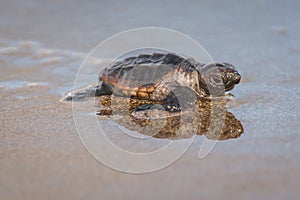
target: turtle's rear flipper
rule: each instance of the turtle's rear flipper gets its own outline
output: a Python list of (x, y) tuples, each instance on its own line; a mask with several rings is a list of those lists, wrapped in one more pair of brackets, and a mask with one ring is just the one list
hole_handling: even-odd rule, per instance
[(110, 95), (112, 95), (113, 92), (111, 87), (105, 83), (103, 82), (100, 83), (102, 84), (98, 84), (98, 86), (96, 88), (94, 96)]
[(64, 100), (70, 101), (71, 100), (83, 100), (84, 98), (91, 97), (95, 96), (97, 89), (98, 91), (98, 86), (94, 85), (89, 85), (82, 87), (83, 88), (76, 89), (72, 91), (68, 92), (64, 98)]
[(106, 85), (104, 84), (99, 85), (89, 85), (72, 91), (68, 92), (66, 96), (65, 95), (64, 100), (68, 101), (73, 100), (71, 101), (78, 100), (82, 100), (89, 97), (99, 96), (106, 95), (111, 95), (112, 93), (111, 89)]

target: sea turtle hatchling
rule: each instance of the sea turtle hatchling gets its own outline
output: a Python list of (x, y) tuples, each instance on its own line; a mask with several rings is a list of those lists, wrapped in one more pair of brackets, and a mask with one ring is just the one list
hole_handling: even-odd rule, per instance
[[(149, 100), (162, 105), (167, 111), (180, 111), (180, 104), (178, 101), (178, 90), (186, 89), (193, 92), (197, 98), (204, 98), (216, 96), (223, 96), (225, 92), (234, 88), (234, 86), (240, 82), (241, 76), (237, 71), (233, 65), (226, 63), (212, 63), (204, 64), (196, 62), (194, 59), (187, 59), (173, 53), (155, 53), (151, 54), (143, 54), (133, 57), (129, 57), (121, 61), (115, 62), (109, 67), (102, 70), (99, 74), (99, 81), (97, 86), (91, 86), (69, 92), (66, 96), (64, 100), (74, 100), (89, 96), (96, 96), (109, 95), (124, 96), (139, 99)], [(140, 107), (139, 109), (147, 109), (151, 108), (151, 104)], [(183, 97), (187, 98), (188, 94), (182, 93)]]

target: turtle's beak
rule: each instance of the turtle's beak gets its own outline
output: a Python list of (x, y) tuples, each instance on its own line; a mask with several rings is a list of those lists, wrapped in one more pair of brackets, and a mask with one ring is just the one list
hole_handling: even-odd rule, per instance
[(238, 84), (239, 83), (241, 79), (241, 75), (237, 72), (235, 72), (234, 81), (235, 84)]
[(229, 84), (229, 87), (225, 88), (225, 92), (226, 91), (232, 90), (235, 86), (235, 85), (239, 84), (240, 80), (241, 80), (241, 76), (238, 72), (234, 72), (233, 77), (232, 75), (232, 79)]

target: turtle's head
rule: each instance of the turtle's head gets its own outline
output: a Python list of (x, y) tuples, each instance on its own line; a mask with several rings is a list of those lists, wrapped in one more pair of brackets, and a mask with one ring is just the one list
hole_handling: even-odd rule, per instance
[(208, 93), (214, 96), (219, 96), (225, 93), (224, 92), (224, 91), (228, 91), (233, 89), (235, 85), (239, 83), (241, 78), (241, 76), (237, 71), (234, 66), (228, 63), (210, 63), (203, 66), (199, 70), (201, 77), (200, 82), (200, 86), (204, 86), (209, 92)]

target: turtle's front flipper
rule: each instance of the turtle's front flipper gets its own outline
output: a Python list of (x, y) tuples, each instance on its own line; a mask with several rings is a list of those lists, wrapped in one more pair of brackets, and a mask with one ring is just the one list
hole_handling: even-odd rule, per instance
[(181, 112), (186, 109), (191, 108), (196, 104), (197, 98), (195, 93), (196, 92), (191, 89), (186, 87), (178, 87), (174, 89), (173, 89), (162, 102), (162, 106), (164, 107), (166, 111), (173, 112)]
[(65, 95), (64, 100), (82, 100), (85, 98), (97, 96), (107, 95), (111, 95), (112, 93), (112, 91), (110, 87), (109, 87), (105, 84), (101, 83), (100, 85), (89, 85), (72, 91), (68, 92), (66, 96)]
[(158, 103), (160, 104), (144, 104), (139, 106), (134, 110), (136, 111), (154, 110), (162, 110), (174, 113), (183, 111), (193, 107), (193, 106), (197, 104), (197, 97), (195, 93), (192, 89), (185, 87), (179, 87), (175, 88), (171, 91), (169, 93), (163, 100)]

